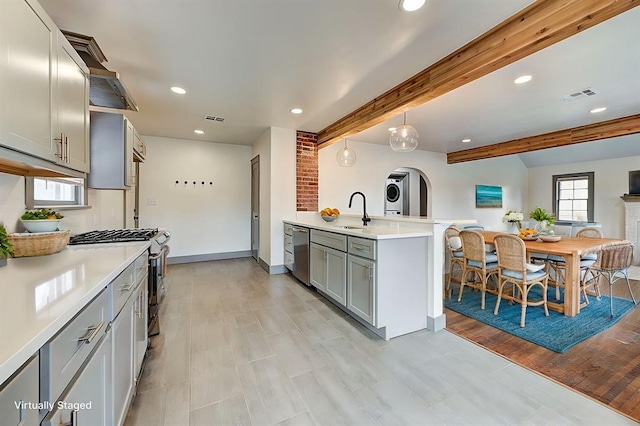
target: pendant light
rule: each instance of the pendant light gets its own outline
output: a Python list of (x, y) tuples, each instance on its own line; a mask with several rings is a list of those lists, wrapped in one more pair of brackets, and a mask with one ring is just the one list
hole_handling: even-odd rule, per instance
[(403, 125), (398, 127), (391, 132), (390, 141), (390, 145), (393, 150), (399, 152), (409, 152), (415, 150), (418, 145), (418, 131), (413, 127), (406, 124), (406, 111), (403, 115)]
[(344, 144), (344, 148), (339, 150), (336, 155), (336, 158), (339, 166), (344, 167), (351, 167), (356, 161), (356, 154), (353, 150), (348, 148), (347, 144), (347, 140), (345, 137)]

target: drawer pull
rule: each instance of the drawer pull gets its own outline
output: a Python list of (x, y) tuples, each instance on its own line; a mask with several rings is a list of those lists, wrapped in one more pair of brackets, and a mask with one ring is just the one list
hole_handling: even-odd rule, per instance
[(128, 283), (120, 287), (120, 291), (122, 292), (126, 292), (131, 291), (135, 284), (136, 283), (130, 282), (132, 283)]
[(82, 337), (77, 339), (78, 342), (83, 342), (87, 344), (91, 343), (92, 340), (97, 336), (101, 329), (104, 323), (105, 322), (102, 322), (98, 324), (99, 325), (89, 327), (87, 330), (87, 334), (86, 335)]
[(353, 243), (352, 246), (355, 250), (362, 251), (368, 251), (368, 247), (361, 245), (360, 245)]
[(60, 426), (76, 426), (77, 422), (77, 410), (73, 410), (70, 414), (70, 421), (68, 422), (63, 422), (63, 420), (61, 418), (59, 425)]

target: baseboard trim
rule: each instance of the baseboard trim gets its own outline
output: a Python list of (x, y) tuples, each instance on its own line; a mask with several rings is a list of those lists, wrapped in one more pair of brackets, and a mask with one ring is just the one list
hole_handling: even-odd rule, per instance
[(261, 268), (271, 275), (288, 273), (286, 272), (290, 271), (283, 265), (277, 265), (271, 266), (266, 263), (262, 258), (259, 258), (258, 262)]
[(436, 318), (427, 316), (427, 329), (434, 332), (437, 331), (444, 329), (446, 326), (446, 316), (444, 313)]
[(167, 260), (167, 264), (177, 264), (192, 263), (219, 260), (239, 258), (251, 257), (251, 250), (247, 251), (227, 252), (220, 253), (216, 253), (197, 255), (181, 256), (169, 257)]

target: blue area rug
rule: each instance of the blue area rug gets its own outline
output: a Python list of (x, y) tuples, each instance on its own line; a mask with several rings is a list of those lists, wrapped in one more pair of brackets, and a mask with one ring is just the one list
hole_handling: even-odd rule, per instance
[[(613, 298), (614, 317), (610, 318), (610, 310), (609, 297), (603, 295), (600, 301), (593, 297), (589, 297), (590, 304), (581, 310), (580, 314), (574, 317), (568, 317), (549, 309), (549, 317), (545, 317), (543, 306), (527, 307), (525, 328), (520, 328), (521, 305), (502, 300), (498, 315), (493, 314), (496, 302), (497, 296), (487, 293), (485, 310), (480, 310), (481, 293), (473, 290), (465, 288), (461, 302), (457, 302), (457, 288), (451, 299), (445, 299), (445, 306), (449, 309), (556, 352), (563, 353), (571, 347), (612, 326), (635, 306), (630, 299)], [(548, 300), (555, 301), (555, 288), (550, 288)]]

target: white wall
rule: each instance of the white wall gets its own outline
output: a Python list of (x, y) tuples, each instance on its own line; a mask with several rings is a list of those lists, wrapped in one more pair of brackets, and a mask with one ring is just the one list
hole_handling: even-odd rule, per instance
[[(89, 209), (75, 210), (65, 210), (61, 212), (65, 217), (61, 224), (61, 229), (69, 229), (74, 234), (99, 229), (117, 229), (122, 228), (124, 219), (123, 200), (123, 191), (107, 190), (90, 190), (88, 192), (88, 203), (93, 207)], [(18, 219), (25, 210), (25, 181), (23, 177), (4, 174), (0, 173), (0, 223), (4, 224), (9, 232), (25, 232)]]
[(603, 235), (610, 238), (625, 238), (624, 221), (624, 204), (620, 197), (629, 191), (628, 184), (628, 171), (640, 169), (640, 156), (603, 160), (532, 168), (528, 170), (529, 179), (527, 212), (539, 205), (551, 212), (552, 208), (552, 175), (579, 172), (594, 172), (594, 221), (601, 223)]
[[(509, 210), (523, 210), (526, 206), (527, 170), (518, 157), (514, 156), (483, 160), (467, 163), (447, 165), (445, 154), (425, 151), (414, 151), (410, 153), (398, 153), (391, 150), (389, 146), (356, 142), (349, 140), (349, 146), (357, 153), (357, 162), (350, 168), (338, 167), (335, 158), (337, 150), (341, 148), (341, 144), (335, 144), (319, 151), (319, 208), (330, 206), (339, 208), (343, 213), (362, 214), (362, 202), (360, 197), (355, 198), (353, 209), (347, 208), (350, 194), (356, 191), (362, 191), (367, 197), (367, 212), (371, 215), (383, 216), (384, 212), (384, 184), (387, 177), (393, 170), (403, 167), (411, 167), (422, 171), (431, 183), (432, 213), (433, 218), (450, 219), (476, 219), (489, 230), (506, 230), (506, 226), (502, 222), (502, 216)], [(475, 184), (503, 186), (503, 208), (475, 208)]]
[(147, 146), (146, 161), (140, 167), (140, 226), (164, 228), (172, 233), (170, 257), (203, 255), (250, 251), (250, 201), (251, 147), (149, 136), (143, 136)]
[(252, 157), (260, 155), (260, 235), (259, 256), (267, 265), (278, 267), (284, 264), (283, 229), (282, 219), (295, 219), (296, 201), (296, 134), (294, 130), (279, 128), (270, 128), (254, 143)]

